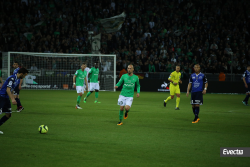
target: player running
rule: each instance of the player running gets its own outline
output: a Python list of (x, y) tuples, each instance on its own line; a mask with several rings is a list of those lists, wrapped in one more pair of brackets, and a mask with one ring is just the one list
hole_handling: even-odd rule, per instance
[(179, 83), (182, 83), (181, 79), (180, 81), (181, 76), (180, 67), (178, 64), (176, 67), (176, 71), (172, 72), (169, 77), (168, 79), (170, 82), (170, 96), (165, 100), (164, 101), (164, 107), (166, 107), (166, 105), (169, 100), (173, 99), (175, 94), (176, 94), (177, 98), (176, 99), (176, 106), (175, 110), (179, 110), (180, 96), (180, 92)]
[(249, 106), (248, 102), (250, 95), (250, 65), (246, 68), (248, 69), (244, 72), (243, 77), (243, 81), (245, 85), (246, 91), (246, 96), (244, 100), (242, 102), (244, 105)]
[(127, 69), (128, 73), (123, 75), (122, 76), (117, 84), (116, 83), (115, 89), (116, 89), (124, 83), (120, 94), (118, 100), (118, 105), (120, 105), (119, 117), (120, 121), (117, 125), (121, 125), (123, 124), (122, 122), (124, 107), (125, 105), (125, 112), (124, 119), (127, 119), (129, 110), (130, 110), (133, 100), (135, 84), (137, 85), (137, 97), (141, 96), (140, 95), (140, 85), (138, 76), (134, 75), (133, 73), (134, 69), (133, 65), (129, 65)]
[[(203, 94), (206, 94), (206, 89), (207, 91), (208, 84), (206, 76), (202, 73), (200, 71), (200, 65), (198, 64), (197, 63), (194, 67), (195, 73), (191, 74), (189, 81), (188, 88), (187, 87), (187, 92), (186, 96), (188, 97), (191, 86), (192, 86), (191, 97), (191, 103), (193, 111), (193, 112), (195, 116), (194, 121), (193, 119), (192, 123), (197, 123), (200, 121), (199, 114), (200, 105), (204, 104), (203, 103)], [(204, 89), (204, 85), (205, 83), (205, 87)]]
[[(20, 98), (19, 97), (19, 93), (22, 87), (21, 87), (23, 80), (24, 79), (17, 79), (19, 80), (15, 83), (19, 85), (17, 86), (16, 86), (13, 92), (15, 100), (16, 100), (17, 104), (17, 108), (16, 112), (21, 112), (23, 109), (24, 111), (24, 109), (21, 104)], [(20, 68), (19, 69), (19, 64), (18, 62), (14, 62), (13, 65), (13, 66), (15, 69), (13, 73), (13, 75), (17, 74)]]
[(75, 87), (78, 94), (76, 107), (74, 108), (78, 109), (82, 109), (79, 105), (81, 101), (82, 94), (84, 94), (84, 80), (85, 82), (87, 91), (88, 90), (87, 73), (85, 70), (86, 66), (86, 65), (87, 64), (83, 63), (82, 62), (81, 69), (77, 70), (73, 78), (73, 83), (74, 89)]
[(94, 63), (94, 65), (96, 65), (89, 70), (88, 79), (90, 75), (90, 84), (89, 91), (84, 99), (84, 102), (85, 104), (87, 99), (93, 91), (95, 91), (95, 102), (93, 103), (102, 103), (98, 101), (99, 91), (99, 85), (98, 81), (99, 75), (98, 62)]
[[(11, 107), (10, 98), (13, 105), (16, 105), (17, 103), (14, 97), (11, 92), (13, 88), (14, 90), (16, 85), (18, 86), (19, 79), (24, 79), (28, 72), (25, 68), (21, 68), (18, 72), (17, 74), (12, 75), (9, 77), (7, 79), (4, 83), (1, 89), (0, 90), (0, 115), (2, 112), (6, 114), (0, 119), (0, 126), (6, 122), (11, 116), (12, 110), (11, 112)], [(0, 130), (0, 134), (3, 134), (2, 130), (1, 132)]]

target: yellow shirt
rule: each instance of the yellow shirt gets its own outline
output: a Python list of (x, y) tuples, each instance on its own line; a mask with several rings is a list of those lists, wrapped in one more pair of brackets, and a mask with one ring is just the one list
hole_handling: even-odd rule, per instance
[(178, 72), (178, 73), (175, 71), (171, 73), (168, 79), (173, 81), (174, 82), (178, 84), (176, 85), (174, 85), (171, 81), (170, 85), (176, 86), (179, 85), (179, 81), (181, 77), (181, 72)]

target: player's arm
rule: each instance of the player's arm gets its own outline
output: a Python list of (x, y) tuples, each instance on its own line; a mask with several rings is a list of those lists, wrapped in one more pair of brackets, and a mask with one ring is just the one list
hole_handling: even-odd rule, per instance
[(192, 86), (192, 76), (190, 76), (189, 81), (188, 87), (187, 88), (187, 92), (186, 96), (188, 97), (190, 90)]
[(87, 78), (89, 78), (92, 72), (91, 68), (88, 74)]
[(246, 71), (243, 75), (243, 81), (245, 85), (246, 88), (248, 88), (248, 86), (245, 79), (246, 73)]
[(19, 90), (21, 90), (21, 86), (23, 81), (23, 79), (20, 79), (19, 88)]
[(86, 86), (86, 90), (88, 90), (88, 86), (87, 77), (84, 78)]
[(76, 88), (76, 84), (75, 86), (76, 80), (76, 75), (74, 75), (73, 80), (73, 87)]
[(168, 79), (169, 81), (175, 85), (178, 84), (173, 81), (173, 75), (175, 74), (171, 73)]
[(11, 92), (12, 85), (14, 84), (13, 81), (14, 83), (14, 78), (10, 78), (10, 80), (8, 82), (6, 91), (8, 95), (11, 99), (13, 105), (16, 105), (17, 103), (14, 97)]
[(137, 84), (137, 97), (141, 96), (140, 95), (140, 87), (139, 78), (137, 76), (136, 86)]
[(6, 91), (8, 95), (11, 99), (13, 105), (16, 105), (17, 103), (12, 93), (11, 92), (11, 88), (9, 87), (8, 86)]
[(116, 89), (120, 86), (121, 86), (124, 81), (123, 76), (122, 74), (122, 76), (117, 84), (116, 83), (115, 89)]
[(205, 94), (206, 94), (206, 91), (208, 86), (208, 82), (206, 76), (204, 76), (203, 81), (205, 83), (205, 87), (202, 93)]

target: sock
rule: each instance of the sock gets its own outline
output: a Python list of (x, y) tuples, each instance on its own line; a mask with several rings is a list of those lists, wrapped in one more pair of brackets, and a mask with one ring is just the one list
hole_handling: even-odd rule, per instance
[(176, 107), (179, 107), (180, 99), (180, 97), (177, 97), (176, 100)]
[(246, 96), (244, 100), (246, 103), (247, 105), (250, 95), (249, 94), (247, 95)]
[(195, 107), (195, 118), (198, 118), (199, 112), (199, 107)]
[(86, 96), (85, 98), (88, 98), (92, 92), (89, 91)]
[(21, 107), (21, 103), (19, 98), (15, 98), (15, 99), (17, 103), (17, 107)]
[(99, 92), (95, 92), (95, 101), (97, 101), (98, 100)]
[(195, 116), (195, 107), (191, 108), (193, 109), (193, 113)]
[(166, 104), (170, 99), (171, 101), (171, 96), (169, 96), (165, 101)]
[(81, 100), (81, 96), (78, 96), (77, 99), (77, 105), (79, 105)]
[(122, 122), (123, 114), (123, 110), (120, 110), (119, 112), (119, 116), (120, 122)]
[(0, 126), (6, 122), (9, 118), (5, 115), (0, 119)]
[(130, 109), (125, 111), (128, 113), (130, 110)]

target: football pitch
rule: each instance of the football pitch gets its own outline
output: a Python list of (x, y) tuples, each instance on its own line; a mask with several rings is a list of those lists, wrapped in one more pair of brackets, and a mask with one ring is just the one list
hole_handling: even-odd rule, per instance
[[(204, 96), (204, 104), (200, 110), (200, 122), (196, 124), (191, 123), (194, 118), (190, 103), (190, 97), (186, 97), (184, 93), (181, 94), (180, 111), (175, 110), (175, 99), (168, 102), (167, 107), (163, 108), (163, 100), (170, 95), (167, 93), (141, 92), (139, 99), (135, 97), (127, 119), (123, 121), (124, 125), (120, 126), (115, 125), (119, 122), (119, 108), (117, 101), (120, 92), (99, 92), (99, 98), (100, 104), (94, 104), (94, 93), (89, 97), (85, 105), (82, 100), (80, 106), (84, 109), (80, 110), (75, 109), (77, 96), (76, 91), (22, 90), (20, 96), (21, 101), (25, 109), (20, 113), (14, 112), (11, 118), (0, 128), (5, 134), (0, 136), (0, 167), (53, 167), (61, 166), (78, 167), (91, 167), (100, 166), (107, 167), (111, 166), (118, 167), (156, 167), (160, 166), (177, 167), (191, 167), (195, 166), (206, 167), (216, 166), (221, 167), (237, 166), (244, 167), (249, 166), (250, 161), (250, 157), (220, 157), (220, 147), (250, 147), (250, 107), (245, 106), (241, 103), (245, 95), (230, 95), (208, 94)], [(38, 127), (43, 124), (47, 125), (49, 128), (48, 134), (39, 134)], [(15, 110), (16, 106), (11, 107)]]

